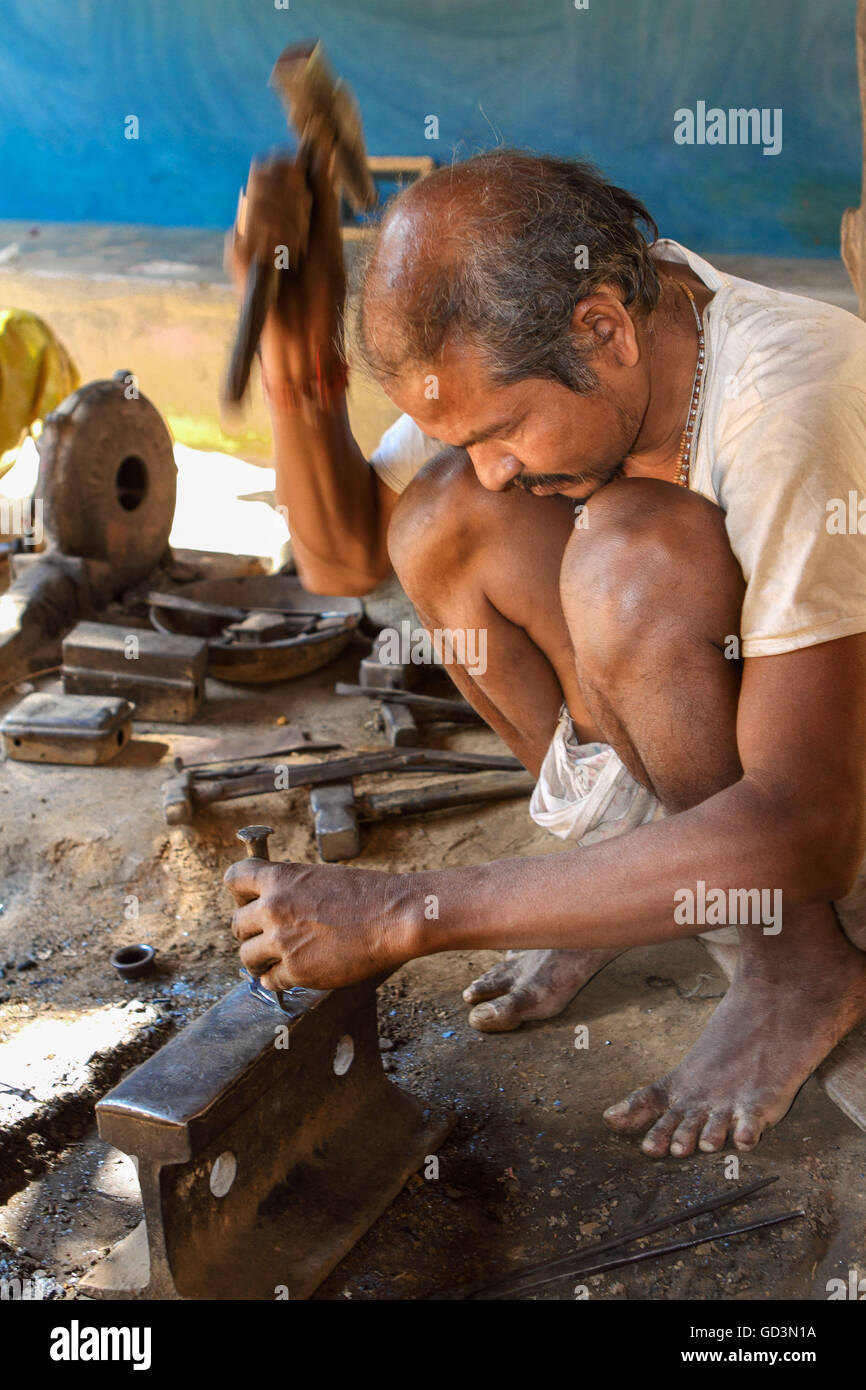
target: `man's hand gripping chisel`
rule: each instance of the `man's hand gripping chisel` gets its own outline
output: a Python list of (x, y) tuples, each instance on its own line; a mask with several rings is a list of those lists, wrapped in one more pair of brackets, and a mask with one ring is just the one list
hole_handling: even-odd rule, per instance
[(318, 160), (331, 161), (335, 190), (344, 192), (357, 212), (368, 210), (376, 203), (376, 190), (368, 168), (359, 110), (350, 89), (333, 75), (320, 42), (291, 45), (278, 57), (269, 82), (278, 91), (299, 141), (295, 164), (302, 174), (306, 195), (295, 200), (281, 246), (257, 244), (253, 229), (247, 229), (247, 205), (242, 193), (237, 230), (242, 238), (249, 233), (251, 253), (242, 308), (224, 390), (224, 401), (230, 405), (238, 405), (246, 392), (252, 363), (269, 311), (276, 301), (282, 275), (294, 275), (307, 253), (312, 213), (310, 175)]
[[(237, 833), (237, 838), (244, 843), (247, 857), (269, 860), (268, 838), (273, 832), (272, 827), (264, 825), (252, 825), (241, 828)], [(289, 1017), (293, 1016), (283, 1008), (280, 994), (265, 988), (258, 977), (254, 976), (246, 967), (242, 967), (239, 973), (249, 984), (249, 990), (256, 998), (276, 1008)]]

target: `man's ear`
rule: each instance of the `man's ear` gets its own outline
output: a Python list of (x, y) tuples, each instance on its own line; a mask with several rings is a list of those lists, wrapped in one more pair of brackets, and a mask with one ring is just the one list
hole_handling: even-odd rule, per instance
[(573, 332), (582, 340), (581, 346), (591, 352), (606, 348), (611, 352), (619, 366), (634, 367), (640, 359), (640, 351), (633, 321), (622, 300), (621, 293), (613, 286), (603, 284), (592, 294), (578, 301), (574, 309), (571, 325)]

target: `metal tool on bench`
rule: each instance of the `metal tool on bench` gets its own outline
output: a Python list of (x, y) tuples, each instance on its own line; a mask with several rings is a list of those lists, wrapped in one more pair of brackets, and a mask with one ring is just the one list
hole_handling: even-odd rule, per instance
[(418, 741), (418, 730), (411, 708), (407, 702), (389, 699), (390, 692), (406, 691), (417, 679), (417, 668), (411, 665), (382, 660), (382, 649), (391, 642), (388, 630), (382, 630), (375, 639), (370, 653), (360, 662), (359, 675), (360, 685), (376, 693), (381, 702), (379, 709), (381, 726), (392, 746), (415, 746)]
[[(119, 1083), (95, 1108), (100, 1137), (136, 1159), (145, 1220), (82, 1280), (82, 1292), (101, 1298), (244, 1300), (309, 1297), (401, 1190), (407, 1180), (441, 1144), (454, 1123), (452, 1117), (434, 1118), (422, 1102), (392, 1083), (384, 1072), (378, 1038), (375, 990), (381, 979), (329, 992), (299, 987), (282, 992), (278, 1014), (269, 1000), (242, 983)], [(267, 857), (267, 826), (256, 826), (238, 832), (261, 857)]]
[[(321, 42), (291, 45), (282, 52), (269, 79), (283, 101), (290, 122), (300, 138), (296, 162), (308, 178), (314, 159), (334, 157), (335, 187), (344, 191), (358, 212), (368, 210), (376, 204), (377, 194), (367, 164), (360, 114), (349, 88), (336, 78), (328, 65)], [(307, 252), (312, 201), (297, 211), (297, 224), (290, 235), (295, 244), (288, 246), (289, 267), (277, 268), (273, 246), (251, 261), (247, 275), (245, 296), (223, 395), (227, 404), (239, 404), (246, 391), (252, 362), (268, 312), (276, 298), (281, 275), (292, 275)]]
[(325, 762), (289, 764), (244, 763), (214, 768), (185, 768), (163, 784), (163, 810), (167, 824), (190, 824), (196, 808), (251, 795), (281, 792), (338, 781), (344, 782), (367, 773), (434, 770), (442, 772), (513, 771), (522, 768), (518, 759), (504, 755), (464, 754), (447, 750), (418, 749), (392, 749), (364, 753)]
[(311, 594), (304, 590), (296, 576), (281, 574), (262, 574), (191, 582), (175, 593), (152, 592), (147, 596), (151, 624), (159, 633), (178, 633), (205, 639), (208, 650), (208, 674), (218, 679), (243, 683), (266, 683), (305, 675), (340, 655), (350, 641), (363, 615), (363, 606), (358, 598)]
[(433, 723), (444, 722), (448, 723), (479, 724), (484, 722), (480, 714), (466, 701), (462, 699), (431, 696), (399, 688), (391, 688), (384, 692), (374, 687), (337, 682), (334, 688), (337, 696), (365, 697), (372, 700), (386, 700), (389, 704), (406, 706), (426, 722)]
[(64, 638), (62, 678), (64, 692), (75, 694), (107, 694), (126, 697), (136, 705), (136, 719), (185, 723), (196, 718), (204, 700), (207, 643), (198, 638), (92, 622), (81, 622)]
[(36, 691), (27, 695), (8, 713), (0, 726), (0, 731), (7, 756), (14, 760), (57, 764), (96, 765), (110, 761), (128, 743), (131, 736), (134, 707), (128, 700), (107, 696), (68, 695), (46, 691)]
[(528, 771), (478, 773), (449, 782), (438, 782), (429, 786), (368, 794), (355, 794), (351, 782), (330, 784), (314, 789), (310, 797), (317, 848), (322, 859), (327, 862), (337, 862), (355, 857), (361, 850), (361, 824), (378, 822), (388, 818), (410, 816), (531, 794), (536, 781)]

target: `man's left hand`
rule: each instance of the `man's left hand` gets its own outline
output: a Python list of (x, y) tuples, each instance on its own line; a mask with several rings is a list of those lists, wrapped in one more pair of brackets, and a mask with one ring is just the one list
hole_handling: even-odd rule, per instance
[(415, 954), (409, 945), (411, 917), (406, 877), (368, 870), (248, 859), (232, 865), (223, 879), (238, 904), (232, 923), (233, 934), (241, 943), (241, 962), (268, 989), (277, 991), (295, 986), (323, 989), (345, 986), (397, 967)]

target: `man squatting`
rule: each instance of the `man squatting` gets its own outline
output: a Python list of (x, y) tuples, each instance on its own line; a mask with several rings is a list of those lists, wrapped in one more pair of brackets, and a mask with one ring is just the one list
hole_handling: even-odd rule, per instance
[[(500, 149), (439, 171), (403, 191), (386, 212), (363, 281), (358, 335), (364, 359), (402, 413), (367, 463), (347, 425), (340, 328), (345, 288), (336, 208), (324, 166), (316, 171), (310, 259), (268, 319), (262, 342), (263, 377), (273, 419), (280, 500), (287, 505), (299, 574), (311, 591), (365, 594), (394, 568), (427, 629), (486, 629), (489, 655), (484, 674), (451, 668), (460, 690), (538, 779), (530, 810), (536, 822), (576, 842), (569, 852), (407, 874), (250, 860), (228, 870), (242, 962), (269, 987), (339, 987), (440, 950), (509, 949), (512, 953), (465, 990), (472, 1026), (494, 1032), (555, 1014), (621, 950), (694, 933), (675, 903), (699, 882), (728, 895), (744, 888), (782, 894), (782, 931), (741, 924), (735, 979), (694, 1048), (674, 1070), (605, 1111), (606, 1122), (655, 1157), (750, 1148), (785, 1114), (805, 1079), (866, 1011), (866, 621), (866, 558), (859, 533), (826, 525), (832, 500), (866, 493), (866, 325), (845, 311), (728, 276), (658, 231), (643, 204), (584, 165)], [(228, 258), (239, 279), (254, 245), (279, 245), (292, 199), (303, 192), (290, 168), (277, 162), (254, 168)], [(439, 898), (439, 920), (424, 918), (427, 895)]]

